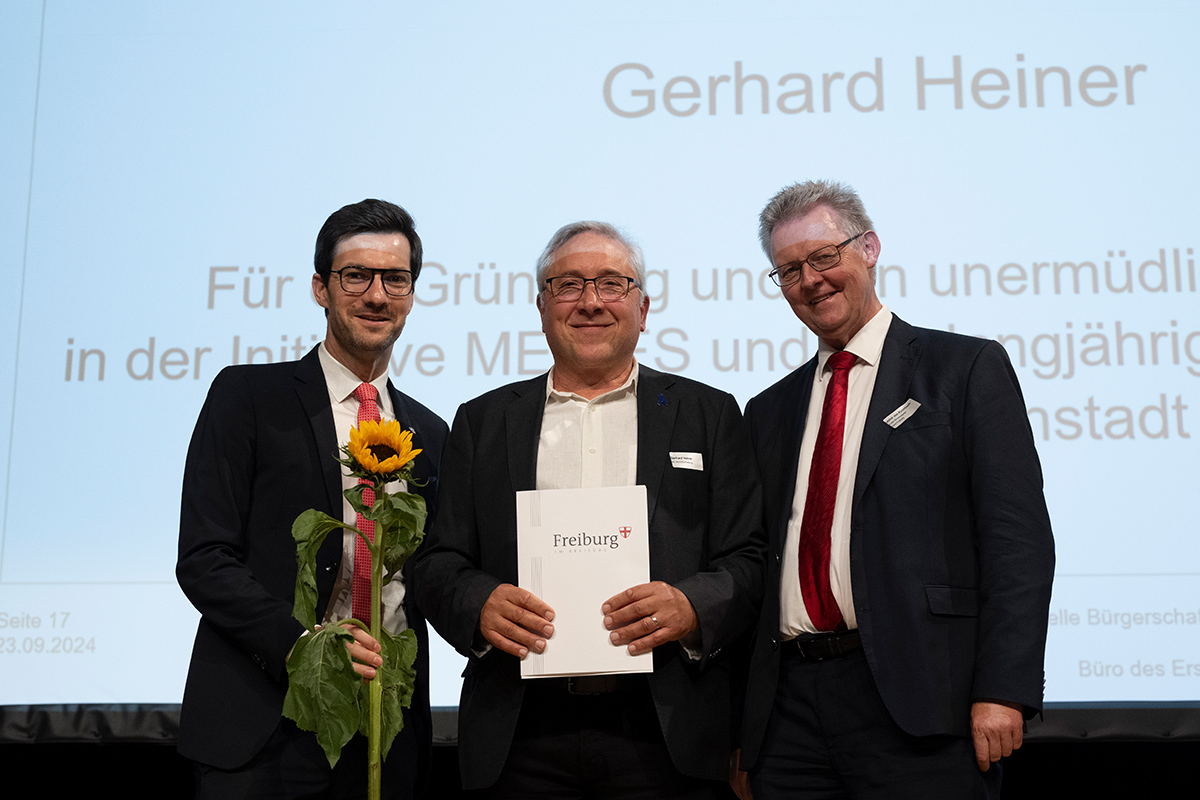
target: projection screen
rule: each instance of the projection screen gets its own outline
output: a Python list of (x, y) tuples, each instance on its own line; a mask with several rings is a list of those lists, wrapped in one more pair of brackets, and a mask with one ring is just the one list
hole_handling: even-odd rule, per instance
[[(581, 218), (612, 221), (641, 243), (647, 257), (650, 314), (637, 359), (729, 390), (742, 403), (812, 357), (817, 344), (780, 297), (756, 240), (757, 212), (782, 185), (815, 177), (846, 181), (861, 193), (883, 245), (876, 287), (884, 303), (909, 323), (1000, 340), (1021, 380), (1044, 471), (1058, 554), (1046, 670), (1050, 706), (1191, 707), (1200, 704), (1200, 539), (1194, 512), (1200, 426), (1200, 327), (1196, 225), (1200, 6), (1193, 3), (706, 3), (107, 2), (11, 0), (0, 7), (0, 250), (3, 254), (0, 451), (5, 453), (0, 572), (0, 706), (178, 704), (197, 618), (173, 578), (185, 446), (211, 380), (224, 365), (299, 358), (324, 335), (324, 320), (309, 291), (315, 234), (330, 211), (368, 196), (389, 199), (412, 211), (427, 251), (413, 312), (392, 356), (391, 380), (449, 420), (464, 400), (551, 365), (533, 301), (534, 258), (558, 226)], [(456, 706), (463, 659), (440, 641), (431, 643), (433, 705)]]

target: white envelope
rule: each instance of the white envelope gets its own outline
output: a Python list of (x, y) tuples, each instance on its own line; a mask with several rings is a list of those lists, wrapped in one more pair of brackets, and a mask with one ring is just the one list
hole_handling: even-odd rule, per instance
[(651, 672), (654, 665), (649, 653), (631, 657), (625, 645), (612, 645), (600, 610), (603, 602), (629, 587), (649, 582), (649, 553), (646, 488), (639, 486), (527, 491), (516, 494), (519, 585), (537, 595), (555, 610), (554, 633), (542, 655), (531, 651), (521, 663), (522, 678), (621, 673)]

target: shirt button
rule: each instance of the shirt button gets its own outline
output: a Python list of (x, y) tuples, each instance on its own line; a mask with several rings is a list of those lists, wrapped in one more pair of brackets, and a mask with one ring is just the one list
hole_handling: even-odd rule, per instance
[(590, 454), (594, 454), (597, 452), (595, 448), (589, 448), (589, 452)]

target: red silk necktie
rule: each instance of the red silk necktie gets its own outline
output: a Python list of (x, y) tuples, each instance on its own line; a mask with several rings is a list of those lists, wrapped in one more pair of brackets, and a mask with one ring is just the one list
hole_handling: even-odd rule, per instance
[[(371, 618), (371, 578), (372, 568), (370, 551), (361, 536), (355, 536), (354, 566), (352, 582), (352, 616), (369, 626)], [(357, 420), (359, 424), (367, 420), (379, 421), (380, 417), (377, 402), (378, 393), (375, 387), (368, 383), (362, 383), (353, 391), (360, 403), (357, 414)], [(355, 526), (373, 542), (374, 538), (375, 523), (357, 513)], [(369, 507), (373, 505), (376, 495), (371, 487), (363, 491), (363, 503)], [(370, 484), (369, 480), (359, 478), (359, 484)]]
[(813, 456), (799, 542), (799, 580), (805, 608), (818, 631), (833, 631), (844, 625), (842, 615), (832, 591), (830, 576), (831, 532), (842, 456), (849, 370), (857, 357), (842, 350), (831, 355), (828, 361), (833, 371), (832, 378), (825, 395), (819, 429)]

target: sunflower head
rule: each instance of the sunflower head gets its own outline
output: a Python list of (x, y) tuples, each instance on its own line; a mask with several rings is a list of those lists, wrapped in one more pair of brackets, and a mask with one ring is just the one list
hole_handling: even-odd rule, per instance
[(394, 420), (385, 422), (366, 420), (350, 430), (349, 442), (344, 449), (351, 463), (347, 464), (352, 473), (365, 477), (379, 478), (385, 476), (393, 476), (401, 471), (421, 450), (412, 448), (412, 431), (403, 430), (399, 422)]

